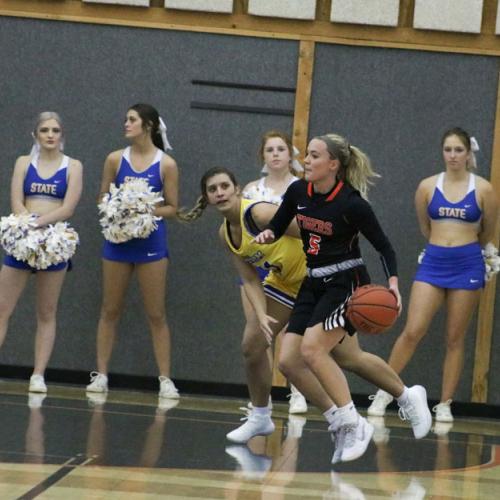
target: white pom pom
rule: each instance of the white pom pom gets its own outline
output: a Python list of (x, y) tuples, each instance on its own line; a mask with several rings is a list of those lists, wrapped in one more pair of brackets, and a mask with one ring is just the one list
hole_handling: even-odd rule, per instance
[(153, 215), (156, 207), (164, 198), (158, 193), (153, 191), (145, 179), (137, 178), (124, 183), (119, 187), (111, 184), (109, 194), (105, 195), (98, 207), (101, 214), (100, 222), (104, 237), (109, 241), (115, 243), (122, 243), (135, 238), (146, 238), (158, 227), (157, 222), (162, 218)]
[(36, 227), (36, 216), (32, 214), (12, 215), (0, 218), (0, 243), (7, 253), (18, 260), (26, 262), (32, 267), (43, 270), (49, 267), (69, 260), (74, 254), (79, 241), (77, 232), (65, 222), (61, 222), (41, 228)]
[(493, 243), (489, 242), (491, 243), (486, 244), (482, 252), (485, 264), (485, 277), (486, 281), (491, 280), (500, 270), (500, 260), (498, 248), (495, 247)]

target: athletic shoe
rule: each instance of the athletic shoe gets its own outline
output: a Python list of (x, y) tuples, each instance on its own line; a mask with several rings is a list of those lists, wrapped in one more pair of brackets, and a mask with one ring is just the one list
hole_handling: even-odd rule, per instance
[(341, 459), (343, 462), (355, 460), (364, 454), (369, 444), (374, 432), (374, 427), (361, 416), (359, 415), (356, 423), (342, 424), (339, 431), (343, 436)]
[(42, 375), (32, 375), (30, 379), (29, 388), (29, 392), (42, 393), (47, 393), (47, 387), (45, 383), (44, 378)]
[(334, 445), (334, 452), (332, 456), (331, 463), (335, 464), (341, 461), (344, 439), (344, 433), (340, 432), (341, 424), (341, 418), (337, 411), (333, 416), (333, 420), (329, 425), (328, 429), (331, 433), (331, 439)]
[(48, 396), (44, 393), (35, 393), (33, 392), (28, 394), (28, 407), (31, 409), (37, 409), (42, 407), (43, 400)]
[(306, 413), (308, 409), (307, 403), (305, 398), (295, 386), (291, 385), (291, 393), (286, 397), (290, 398), (289, 405), (289, 414), (297, 414)]
[(275, 426), (271, 419), (270, 415), (262, 415), (256, 414), (254, 410), (252, 410), (249, 416), (243, 418), (246, 422), (226, 435), (226, 438), (230, 441), (240, 444), (244, 444), (249, 441), (252, 437), (261, 435), (265, 436), (273, 433), (275, 429)]
[(402, 420), (409, 420), (412, 427), (415, 438), (418, 439), (425, 437), (428, 433), (432, 424), (432, 416), (427, 405), (426, 389), (422, 386), (416, 385), (408, 389), (408, 399), (405, 405), (400, 405), (399, 415)]
[(249, 479), (263, 479), (272, 466), (272, 460), (269, 456), (255, 454), (245, 445), (232, 445), (225, 448), (225, 452), (236, 460), (241, 470), (243, 476)]
[(176, 399), (180, 398), (178, 391), (171, 379), (165, 376), (159, 376), (160, 386), (159, 397), (163, 398)]
[(368, 416), (367, 419), (369, 423), (373, 425), (374, 429), (373, 440), (376, 444), (385, 444), (389, 441), (390, 429), (386, 428), (385, 423), (384, 417), (380, 417)]
[(290, 415), (288, 419), (287, 431), (286, 438), (301, 438), (302, 436), (303, 428), (307, 421), (306, 417)]
[(435, 420), (439, 422), (453, 422), (454, 420), (453, 416), (451, 412), (451, 405), (452, 401), (451, 399), (447, 400), (438, 404), (433, 407), (433, 412), (436, 412)]
[(385, 415), (386, 407), (392, 402), (394, 398), (390, 394), (386, 392), (381, 389), (379, 389), (375, 395), (370, 395), (368, 399), (373, 401), (366, 411), (369, 416), (376, 416), (381, 417)]
[(86, 388), (86, 392), (102, 393), (108, 391), (108, 380), (107, 376), (98, 372), (94, 371), (90, 373), (90, 378), (91, 382)]

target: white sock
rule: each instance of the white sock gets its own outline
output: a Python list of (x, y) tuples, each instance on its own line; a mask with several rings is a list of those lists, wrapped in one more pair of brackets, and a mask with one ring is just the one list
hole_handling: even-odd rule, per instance
[(271, 411), (269, 407), (268, 406), (262, 407), (255, 407), (254, 405), (253, 410), (253, 412), (258, 415), (261, 416), (269, 416), (271, 415)]
[(338, 409), (338, 408), (334, 403), (333, 406), (323, 413), (323, 415), (329, 424), (332, 424), (335, 417), (335, 413)]
[(356, 423), (358, 418), (358, 413), (353, 402), (351, 401), (347, 405), (338, 408), (339, 415), (342, 419), (343, 423), (348, 424), (352, 423)]
[(408, 387), (406, 386), (405, 385), (402, 394), (398, 397), (396, 398), (399, 406), (405, 406), (409, 401), (409, 396)]

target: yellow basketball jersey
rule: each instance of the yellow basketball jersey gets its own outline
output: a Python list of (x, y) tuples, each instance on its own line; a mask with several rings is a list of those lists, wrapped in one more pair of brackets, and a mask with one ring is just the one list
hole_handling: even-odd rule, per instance
[(306, 273), (306, 265), (301, 240), (285, 235), (274, 243), (261, 245), (252, 241), (256, 235), (252, 233), (247, 221), (249, 207), (259, 202), (252, 200), (241, 199), (240, 220), (242, 232), (242, 241), (238, 248), (233, 244), (229, 231), (229, 222), (224, 220), (224, 233), (227, 244), (231, 251), (253, 266), (262, 268), (270, 271), (264, 283), (268, 284), (296, 298), (301, 283)]

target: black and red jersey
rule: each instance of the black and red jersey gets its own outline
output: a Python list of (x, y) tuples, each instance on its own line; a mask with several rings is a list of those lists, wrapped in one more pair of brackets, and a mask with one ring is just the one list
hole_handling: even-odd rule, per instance
[(369, 203), (361, 197), (360, 193), (347, 183), (340, 181), (327, 194), (315, 193), (312, 184), (300, 179), (288, 187), (281, 205), (267, 227), (273, 230), (276, 238), (281, 238), (294, 216), (299, 226), (308, 268), (312, 269), (338, 263), (347, 260), (360, 258), (359, 233), (363, 234), (379, 253), (387, 276), (397, 276), (396, 255), (390, 242), (381, 227)]

